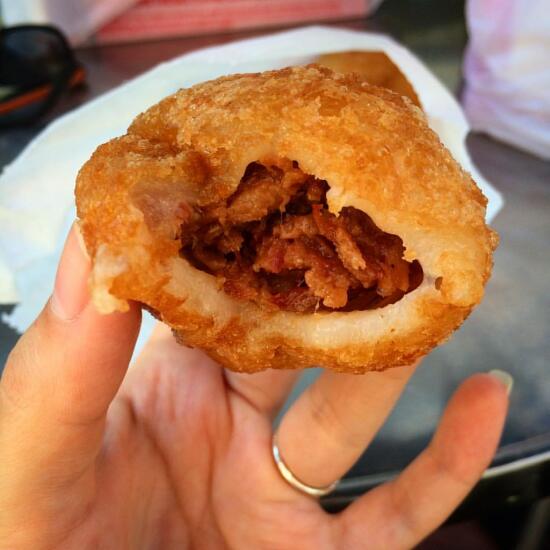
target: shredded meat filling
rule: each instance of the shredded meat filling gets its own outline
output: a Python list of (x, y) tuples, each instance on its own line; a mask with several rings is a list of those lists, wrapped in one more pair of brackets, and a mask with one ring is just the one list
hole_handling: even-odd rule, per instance
[(181, 228), (182, 255), (198, 268), (218, 277), (226, 293), (238, 299), (253, 301), (265, 307), (305, 313), (320, 310), (352, 311), (377, 308), (393, 303), (418, 286), (422, 279), (422, 270), (417, 261), (410, 263), (403, 259), (404, 248), (401, 238), (381, 231), (365, 212), (346, 206), (337, 217), (327, 209), (326, 194), (329, 188), (326, 182), (303, 173), (296, 162), (280, 161), (275, 165), (250, 164), (236, 192), (223, 203), (196, 209), (193, 216)]

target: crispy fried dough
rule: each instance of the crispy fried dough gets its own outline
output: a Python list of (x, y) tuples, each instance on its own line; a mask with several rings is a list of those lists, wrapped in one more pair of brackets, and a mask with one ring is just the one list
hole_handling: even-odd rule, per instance
[[(320, 365), (344, 372), (366, 372), (410, 363), (449, 337), (482, 298), (497, 240), (484, 221), (486, 199), (429, 128), (422, 112), (406, 98), (364, 82), (359, 76), (337, 74), (325, 68), (312, 66), (221, 78), (175, 93), (136, 118), (126, 134), (99, 147), (79, 173), (75, 193), (82, 232), (93, 263), (91, 287), (94, 304), (103, 312), (127, 309), (129, 300), (137, 300), (172, 327), (181, 343), (202, 348), (229, 369), (250, 372), (271, 368), (298, 368)], [(336, 214), (347, 206), (364, 211), (380, 229), (403, 239), (406, 261), (418, 260), (425, 274), (420, 285), (391, 305), (366, 311), (297, 313), (264, 309), (254, 302), (236, 299), (223, 291), (218, 278), (193, 266), (181, 254), (181, 230), (197, 212), (227, 200), (235, 191), (248, 166), (255, 162), (270, 163), (270, 159), (294, 160), (303, 172), (329, 183), (326, 199), (329, 211)]]

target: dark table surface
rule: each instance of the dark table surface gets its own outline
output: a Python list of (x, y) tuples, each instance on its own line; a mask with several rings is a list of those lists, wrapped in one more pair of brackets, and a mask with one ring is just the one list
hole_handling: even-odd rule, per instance
[[(496, 253), (494, 273), (488, 285), (485, 300), (450, 342), (438, 348), (424, 361), (389, 420), (369, 449), (350, 473), (342, 491), (348, 495), (362, 490), (400, 470), (426, 445), (447, 400), (460, 381), (475, 372), (502, 369), (511, 373), (515, 380), (509, 415), (501, 445), (486, 480), (520, 471), (536, 472), (531, 489), (539, 493), (548, 489), (548, 467), (550, 456), (550, 333), (550, 164), (481, 135), (471, 135), (468, 140), (469, 151), (480, 171), (504, 196), (505, 206), (492, 225), (500, 234), (501, 243)], [(194, 49), (257, 35), (266, 31), (176, 39), (157, 42), (82, 49), (76, 53), (88, 72), (88, 86), (67, 96), (48, 117), (35, 126), (0, 132), (0, 167), (9, 163), (34, 136), (52, 119), (150, 68), (160, 62)], [(461, 2), (437, 3), (431, 2), (429, 12), (418, 2), (416, 10), (402, 13), (383, 8), (370, 20), (334, 23), (338, 27), (382, 31), (391, 34), (415, 52), (451, 90), (458, 93), (461, 81), (461, 60), (466, 41)], [(0, 325), (0, 366), (18, 336), (4, 325)], [(523, 482), (510, 491), (520, 493), (526, 489)], [(308, 372), (302, 386), (316, 374)], [(518, 497), (507, 493), (506, 498)]]

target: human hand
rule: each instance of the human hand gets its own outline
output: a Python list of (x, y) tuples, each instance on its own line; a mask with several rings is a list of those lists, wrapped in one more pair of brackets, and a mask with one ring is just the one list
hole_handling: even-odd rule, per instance
[[(466, 380), (450, 401), (430, 446), (397, 478), (367, 493), (340, 514), (327, 515), (316, 500), (291, 487), (281, 476), (271, 455), (272, 421), (300, 373), (289, 371), (244, 375), (225, 371), (201, 352), (177, 345), (166, 327), (159, 325), (136, 364), (126, 373), (140, 324), (140, 309), (134, 305), (128, 313), (102, 316), (90, 304), (86, 283), (90, 267), (73, 228), (60, 263), (53, 297), (10, 355), (0, 385), (0, 547), (4, 549), (77, 548), (277, 548), (410, 548), (443, 522), (475, 484), (490, 461), (499, 440), (507, 408), (507, 389), (501, 381), (485, 373)], [(414, 371), (414, 366), (357, 376), (324, 372), (287, 412), (278, 429), (278, 444), (285, 461), (297, 478), (313, 486), (325, 486), (344, 474), (374, 437)]]

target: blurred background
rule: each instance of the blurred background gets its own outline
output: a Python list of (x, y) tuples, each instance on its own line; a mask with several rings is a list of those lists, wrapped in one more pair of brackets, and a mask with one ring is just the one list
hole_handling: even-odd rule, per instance
[[(359, 494), (395, 475), (426, 445), (448, 396), (469, 373), (497, 368), (511, 372), (515, 379), (509, 418), (497, 456), (483, 480), (448, 523), (422, 544), (420, 548), (517, 549), (550, 549), (550, 161), (550, 4), (545, 0), (223, 0), (0, 0), (1, 33), (0, 66), (0, 170), (8, 166), (52, 121), (159, 64), (193, 50), (310, 24), (390, 35), (417, 56), (461, 103), (472, 129), (467, 141), (470, 155), (484, 177), (504, 196), (504, 207), (492, 224), (502, 239), (485, 300), (448, 344), (440, 347), (426, 359), (381, 433), (335, 494), (326, 501), (327, 509), (338, 510)], [(19, 334), (3, 321), (0, 325), (0, 369)], [(0, 180), (0, 215), (9, 204)], [(0, 304), (0, 315), (12, 312), (14, 303)], [(316, 375), (308, 371), (298, 391)]]

